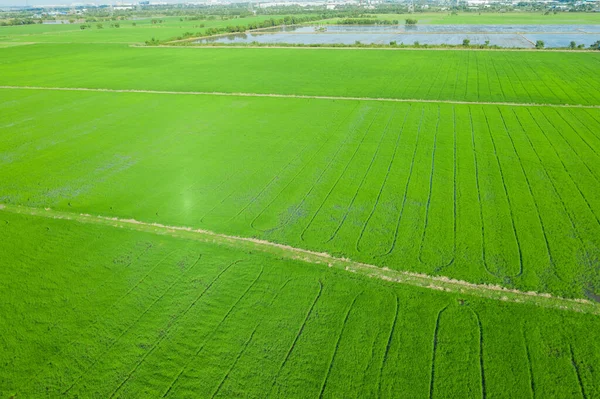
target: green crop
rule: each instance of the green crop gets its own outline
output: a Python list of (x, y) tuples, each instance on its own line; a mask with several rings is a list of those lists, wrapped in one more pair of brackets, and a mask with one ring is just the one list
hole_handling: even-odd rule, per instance
[(3, 187), (0, 202), (135, 219), (178, 226), (199, 227), (235, 235), (252, 236), (334, 254), (395, 269), (445, 275), (469, 281), (493, 283), (516, 288), (577, 296), (598, 290), (600, 277), (596, 268), (600, 233), (600, 199), (595, 188), (599, 181), (600, 112), (596, 109), (402, 103), (156, 94), (3, 90), (0, 150), (3, 154), (0, 180), (11, 183)]
[[(49, 24), (0, 27), (0, 42), (29, 43), (134, 43), (140, 44), (152, 39), (161, 40), (175, 40), (187, 34), (192, 37), (203, 36), (206, 31), (211, 28), (219, 28), (229, 26), (242, 26), (250, 24), (259, 23), (271, 18), (280, 18), (284, 16), (273, 16), (269, 15), (221, 20), (185, 20), (181, 21), (179, 17), (164, 17), (160, 18), (161, 23), (153, 24), (152, 21), (157, 19), (121, 20), (117, 29), (109, 20), (101, 24), (91, 23), (92, 27), (82, 30), (79, 23), (73, 24)], [(97, 27), (102, 24), (102, 28)]]
[(418, 21), (418, 25), (435, 24), (451, 25), (456, 24), (461, 25), (478, 24), (523, 25), (554, 25), (587, 24), (593, 25), (600, 23), (600, 15), (596, 13), (570, 13), (560, 12), (556, 14), (551, 14), (545, 15), (541, 12), (492, 12), (481, 10), (481, 12), (463, 12), (459, 11), (454, 15), (450, 12), (421, 12), (413, 14), (378, 14), (376, 19), (399, 20), (403, 20), (407, 18), (416, 18)]
[[(595, 84), (600, 57), (595, 53), (484, 51), (400, 51), (370, 50), (136, 48), (115, 44), (42, 44), (11, 46), (31, 35), (31, 41), (134, 41), (138, 30), (172, 31), (141, 20), (137, 26), (66, 31), (68, 27), (31, 26), (0, 31), (0, 59), (0, 397), (158, 398), (163, 397), (265, 397), (594, 398), (600, 396), (599, 300), (600, 287), (600, 95)], [(174, 32), (190, 22), (167, 19)]]
[(189, 91), (367, 97), (466, 101), (475, 102), (480, 101), (545, 104), (600, 104), (600, 95), (594, 84), (595, 72), (600, 64), (600, 53), (542, 53), (506, 51), (439, 51), (391, 50), (257, 49), (165, 48), (133, 48), (117, 45), (44, 45), (22, 46), (1, 49), (0, 85)]
[(0, 212), (0, 256), (11, 261), (0, 270), (2, 337), (0, 392), (1, 397), (181, 397), (240, 396), (253, 397), (394, 397), (399, 394), (416, 397), (481, 397), (522, 397), (534, 394), (543, 397), (577, 396), (582, 389), (590, 398), (599, 394), (595, 366), (600, 359), (596, 335), (600, 327), (597, 316), (505, 303), (388, 283), (298, 261), (281, 260), (266, 253), (250, 253), (187, 240), (88, 224)]

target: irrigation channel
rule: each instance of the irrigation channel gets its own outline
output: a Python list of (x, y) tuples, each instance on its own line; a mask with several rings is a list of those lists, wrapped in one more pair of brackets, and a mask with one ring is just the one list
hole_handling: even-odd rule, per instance
[(423, 25), (419, 26), (389, 25), (310, 25), (308, 26), (285, 26), (246, 33), (222, 35), (197, 40), (193, 43), (204, 44), (212, 43), (231, 44), (275, 44), (330, 45), (339, 44), (350, 45), (359, 42), (363, 44), (389, 44), (394, 41), (398, 44), (412, 45), (416, 42), (422, 45), (461, 45), (464, 39), (468, 39), (472, 45), (482, 45), (486, 43), (506, 48), (534, 48), (537, 40), (545, 41), (545, 46), (551, 48), (568, 47), (571, 42), (588, 47), (600, 38), (600, 25)]
[(161, 235), (165, 235), (249, 251), (259, 251), (283, 258), (339, 269), (369, 277), (391, 282), (452, 293), (456, 293), (509, 302), (522, 303), (547, 308), (551, 308), (590, 314), (600, 315), (600, 304), (584, 299), (573, 299), (557, 297), (547, 293), (525, 292), (494, 285), (475, 284), (446, 277), (421, 274), (389, 269), (353, 261), (348, 259), (334, 257), (326, 253), (315, 252), (280, 244), (252, 238), (226, 235), (206, 230), (177, 226), (170, 226), (154, 223), (148, 223), (137, 220), (60, 211), (47, 208), (38, 208), (7, 204), (0, 204), (0, 213), (6, 212), (31, 216), (67, 220), (87, 224), (101, 225)]

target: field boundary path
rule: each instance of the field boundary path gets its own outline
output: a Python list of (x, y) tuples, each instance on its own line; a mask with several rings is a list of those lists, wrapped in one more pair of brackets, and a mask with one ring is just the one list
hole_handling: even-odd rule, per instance
[(107, 226), (160, 235), (164, 235), (224, 246), (246, 251), (260, 251), (276, 256), (339, 269), (368, 277), (401, 284), (453, 293), (469, 295), (496, 300), (518, 303), (590, 314), (600, 315), (600, 305), (585, 299), (573, 299), (557, 297), (547, 293), (526, 292), (493, 285), (476, 284), (441, 276), (437, 276), (394, 270), (332, 256), (326, 253), (320, 253), (253, 238), (233, 236), (200, 229), (143, 222), (136, 220), (60, 211), (47, 208), (38, 208), (16, 205), (0, 204), (0, 211), (37, 217), (67, 220), (87, 224)]
[[(194, 37), (185, 39), (169, 41), (156, 46), (150, 46), (143, 44), (132, 42), (129, 43), (131, 47), (153, 49), (159, 48), (202, 49), (218, 48), (223, 49), (282, 49), (305, 50), (348, 50), (413, 51), (463, 51), (496, 52), (528, 52), (547, 53), (551, 52), (556, 53), (590, 53), (597, 54), (597, 50), (589, 49), (579, 49), (575, 50), (562, 48), (547, 48), (539, 49), (534, 47), (514, 48), (509, 47), (493, 48), (464, 47), (459, 45), (448, 47), (432, 47), (434, 46), (423, 47), (362, 47), (350, 45), (344, 46), (328, 46), (324, 45), (314, 46), (307, 45), (303, 46), (287, 45), (280, 45), (267, 43), (256, 45), (239, 45), (227, 44), (217, 45), (213, 43), (209, 44), (179, 45), (172, 43), (188, 42), (199, 40), (231, 35), (231, 33), (220, 35)], [(34, 44), (45, 44), (52, 43), (63, 44), (66, 42), (34, 42)], [(71, 42), (81, 44), (83, 42)], [(583, 33), (585, 34), (592, 35), (591, 33)], [(93, 44), (98, 42), (88, 42)]]
[(128, 89), (88, 88), (66, 87), (19, 86), (12, 86), (0, 85), (0, 89), (9, 90), (32, 90), (88, 92), (125, 93), (137, 93), (171, 95), (223, 96), (240, 97), (262, 97), (304, 99), (331, 100), (350, 101), (373, 101), (384, 102), (449, 104), (476, 105), (510, 106), (523, 107), (543, 107), (566, 108), (600, 109), (600, 105), (564, 104), (519, 103), (507, 102), (480, 102), (445, 100), (421, 99), (385, 98), (369, 97), (305, 95), (265, 93), (223, 92), (181, 91), (172, 91)]

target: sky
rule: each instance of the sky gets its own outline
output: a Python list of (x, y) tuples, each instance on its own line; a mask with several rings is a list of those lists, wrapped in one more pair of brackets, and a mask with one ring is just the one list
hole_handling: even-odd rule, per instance
[[(131, 3), (137, 4), (140, 0), (0, 0), (0, 8), (11, 6), (24, 6), (47, 5), (71, 5), (72, 3), (79, 4), (83, 3), (90, 4), (102, 4)], [(206, 0), (188, 0), (184, 1), (178, 0), (150, 0), (154, 2), (172, 3), (191, 2), (203, 2)]]

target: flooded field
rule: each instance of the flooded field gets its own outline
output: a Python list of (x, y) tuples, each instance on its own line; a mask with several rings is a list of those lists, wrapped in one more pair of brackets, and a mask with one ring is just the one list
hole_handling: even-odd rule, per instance
[(426, 25), (410, 27), (403, 25), (378, 25), (360, 26), (334, 25), (322, 26), (313, 25), (309, 26), (297, 26), (281, 27), (241, 34), (224, 35), (198, 40), (194, 43), (253, 44), (296, 44), (313, 45), (342, 44), (349, 45), (358, 42), (365, 44), (388, 44), (393, 41), (399, 44), (413, 45), (417, 42), (422, 45), (461, 45), (464, 39), (470, 40), (471, 44), (486, 44), (510, 48), (533, 48), (537, 40), (543, 40), (547, 47), (568, 47), (571, 41), (588, 46), (600, 39), (600, 25)]

